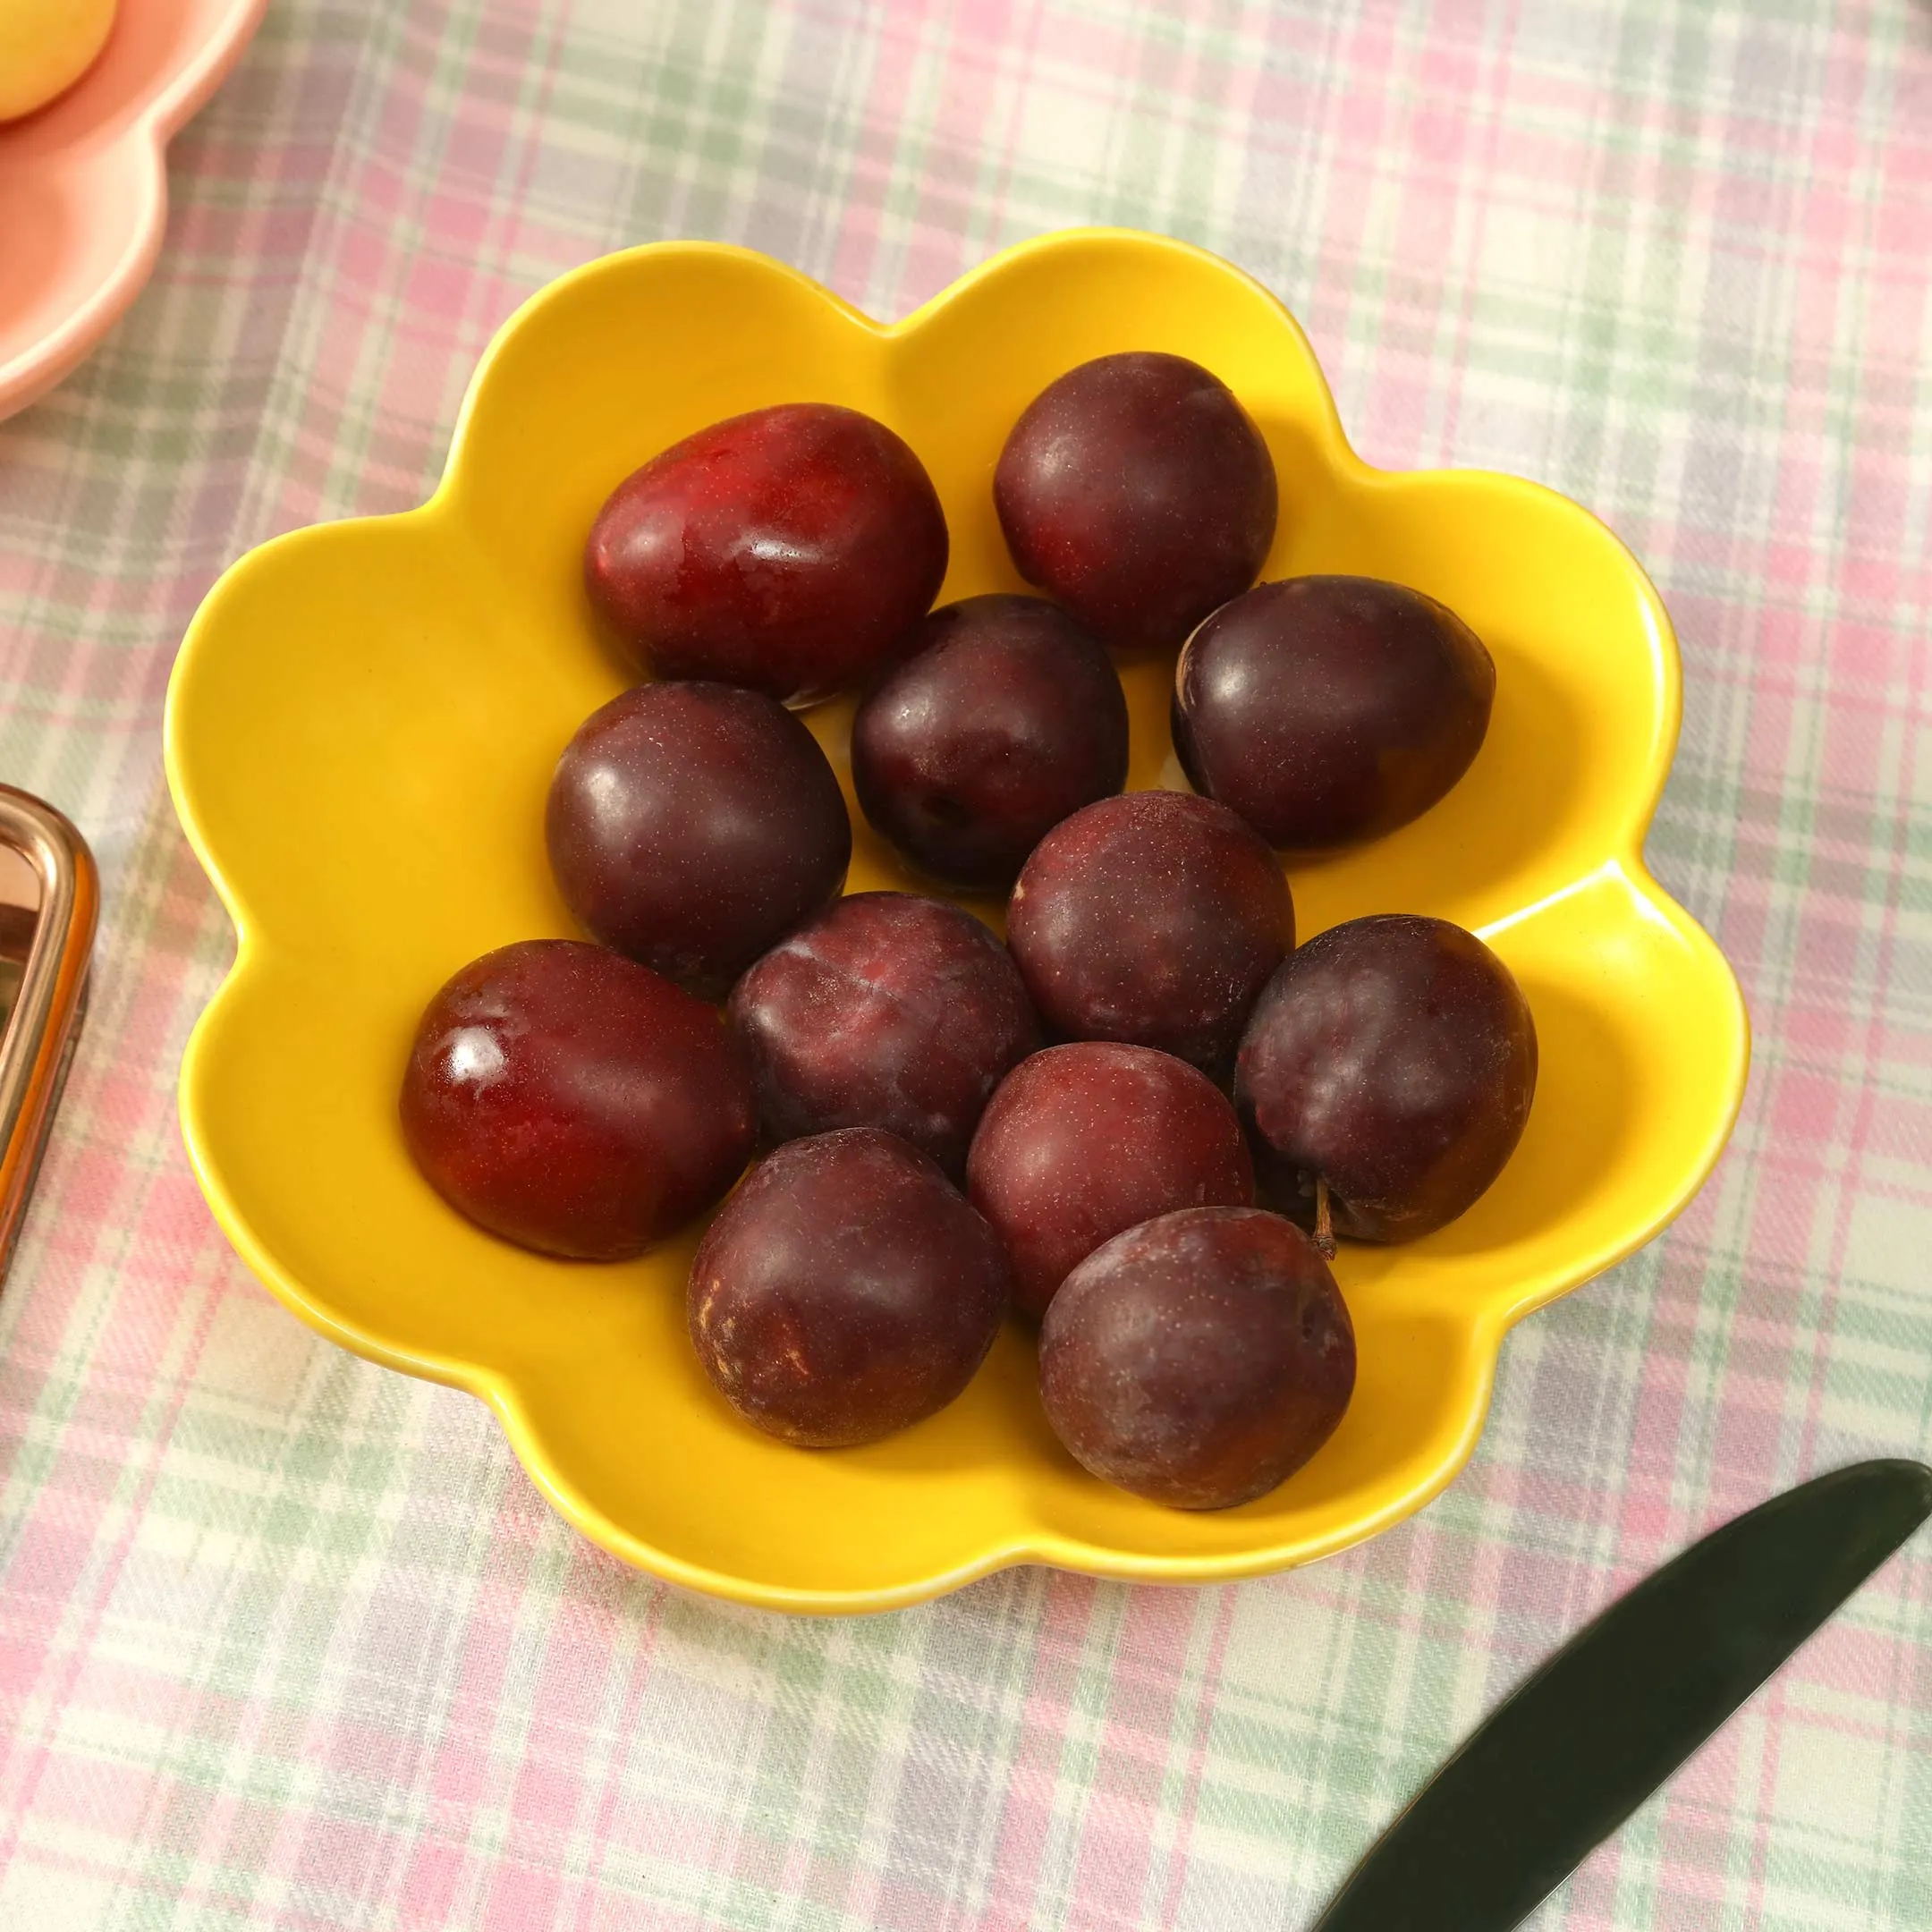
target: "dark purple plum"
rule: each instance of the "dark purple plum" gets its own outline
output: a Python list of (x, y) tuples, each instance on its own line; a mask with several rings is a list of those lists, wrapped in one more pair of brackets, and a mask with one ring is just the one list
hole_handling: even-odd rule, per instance
[(860, 706), (852, 732), (852, 772), (859, 801), (871, 823), (913, 862), (949, 885), (970, 890), (1005, 889), (1043, 834), (1080, 807), (1120, 791), (1129, 766), (1128, 710), (1117, 675), (1104, 648), (1064, 612), (1039, 598), (989, 594), (947, 606), (925, 619), (910, 636), (909, 656), (887, 673)]
[(405, 1143), (422, 1173), (450, 1204), (486, 1230), (531, 1250), (577, 1258), (613, 1261), (638, 1254), (719, 1199), (742, 1169), (753, 1143), (757, 1110), (750, 1069), (714, 1010), (650, 970), (601, 947), (576, 941), (539, 940), (510, 945), (470, 963), (442, 987), (420, 1021), (403, 1076), (399, 1112)]
[(1263, 1197), (1325, 1239), (1324, 1209), (1335, 1233), (1378, 1242), (1413, 1240), (1437, 1229), (1467, 1209), (1498, 1176), (1521, 1138), (1534, 1094), (1538, 1054), (1530, 1009), (1507, 968), (1478, 937), (1447, 920), (1412, 915), (1380, 915), (1345, 922), (1316, 936), (1288, 958), (1257, 1003), (1238, 1053), (1234, 1097), (1250, 1139)]
[(873, 1126), (898, 1133), (958, 1176), (986, 1102), (1009, 1070), (1039, 1045), (1038, 1025), (1017, 970), (1001, 943), (980, 921), (953, 906), (902, 893), (879, 892), (840, 898), (751, 966), (733, 992), (729, 1017), (755, 1071), (764, 1135), (773, 1142), (850, 1127)]
[(1041, 1394), (1049, 1419), (1065, 1446), (1089, 1471), (1130, 1492), (1174, 1507), (1200, 1510), (1238, 1505), (1271, 1491), (1310, 1458), (1338, 1426), (1353, 1392), (1357, 1360), (1352, 1321), (1328, 1267), (1305, 1233), (1284, 1218), (1249, 1207), (1183, 1208), (1118, 1234), (1087, 1258), (1067, 1279), (1045, 1316), (1040, 1345)]
[(887, 427), (856, 411), (821, 402), (769, 407), (711, 425), (657, 455), (616, 487), (597, 517), (586, 547), (585, 576), (589, 595), (635, 669), (665, 679), (706, 679), (745, 686), (787, 703), (805, 702), (860, 682), (888, 657), (907, 629), (928, 610), (945, 574), (950, 543), (941, 505), (927, 472), (911, 448)]
[(1221, 607), (1191, 637), (1177, 666), (1172, 722), (1176, 754), (1196, 788), (1232, 808), (1278, 849), (1320, 851), (1376, 837), (1411, 821), (1444, 796), (1468, 769), (1485, 738), (1495, 691), (1495, 665), (1480, 640), (1445, 605), (1402, 585), (1359, 576), (1309, 576), (1258, 586)]
[(704, 1369), (732, 1406), (752, 1425), (801, 1447), (836, 1447), (876, 1441), (930, 1415), (959, 1395), (989, 1350), (1010, 1297), (1010, 1268), (996, 1235), (933, 1162), (902, 1139), (878, 1129), (857, 1128), (786, 1143), (755, 1169), (708, 1229), (691, 1265), (687, 1306), (690, 1333)]
[(622, 695), (592, 715), (564, 749), (549, 792), (545, 831), (552, 869), (566, 903), (595, 937), (708, 998), (721, 999), (741, 971), (796, 925), (837, 896), (849, 862), (852, 832), (836, 776), (809, 730), (772, 699), (719, 683), (647, 683)]
[(1010, 901), (1007, 940), (1038, 1012), (1049, 1028), (1067, 1038), (1116, 1040), (1159, 1048), (1213, 1072), (1224, 1071), (1255, 997), (1293, 944), (1293, 908), (1282, 869), (1267, 844), (1228, 809), (1190, 793), (1147, 790), (1102, 801), (1074, 814), (1043, 838), (1021, 872)]
[(1171, 1055), (1147, 1047), (1086, 1041), (1051, 1047), (1021, 1063), (1003, 1082), (985, 1112), (967, 1164), (968, 1190), (973, 1203), (1002, 1238), (1013, 1266), (1016, 1307), (1037, 1318), (1043, 1315), (1062, 1282), (1086, 1256), (1115, 1234), (1157, 1216), (1191, 1206), (1251, 1206), (1255, 1195), (1250, 1159), (1233, 1106), (1200, 1072)]
[(1276, 523), (1277, 487), (1272, 460), (1258, 430), (1227, 386), (1200, 365), (1172, 354), (1139, 352), (1106, 356), (1080, 366), (1049, 385), (1024, 411), (1001, 453), (995, 476), (995, 508), (1021, 577), (1046, 589), (1103, 641), (1131, 653), (1174, 648), (1211, 611), (1254, 583), (1270, 548)]

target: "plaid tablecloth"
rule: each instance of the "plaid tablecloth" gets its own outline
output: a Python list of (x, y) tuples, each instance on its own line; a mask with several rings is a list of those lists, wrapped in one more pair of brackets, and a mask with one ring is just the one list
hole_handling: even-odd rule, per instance
[[(1597, 1606), (1713, 1521), (1854, 1454), (1932, 1452), (1932, 742), (1927, 736), (1932, 490), (1932, 15), (1922, 0), (275, 0), (254, 48), (173, 152), (174, 218), (157, 275), (123, 327), (64, 388), (0, 429), (0, 774), (64, 805), (96, 843), (108, 890), (93, 1015), (0, 1318), (0, 1928), (1294, 1928), (1479, 1713)], [(1316, 1570), (1233, 1589), (1159, 1592), (1021, 1571), (921, 1609), (852, 1623), (796, 1622), (714, 1606), (623, 1571), (553, 1518), (478, 1404), (366, 1365), (315, 1339), (255, 1286), (210, 1224), (180, 1150), (173, 1086), (184, 1038), (233, 945), (161, 790), (158, 723), (172, 650), (205, 588), (245, 547), (307, 521), (414, 504), (435, 480), (472, 358), (521, 296), (570, 264), (641, 238), (719, 236), (788, 258), (877, 314), (899, 314), (1009, 239), (1092, 220), (1165, 229), (1222, 250), (1278, 289), (1311, 330), (1359, 446), (1385, 465), (1485, 464), (1541, 479), (1600, 511), (1653, 570), (1684, 640), (1688, 716), (1652, 859), (1735, 962), (1758, 1026), (1757, 1067), (1733, 1149), (1668, 1237), (1516, 1333), (1474, 1463), (1421, 1518)], [(1932, 1547), (1921, 1540), (1876, 1582), (1535, 1920), (1573, 1929), (1932, 1927)]]

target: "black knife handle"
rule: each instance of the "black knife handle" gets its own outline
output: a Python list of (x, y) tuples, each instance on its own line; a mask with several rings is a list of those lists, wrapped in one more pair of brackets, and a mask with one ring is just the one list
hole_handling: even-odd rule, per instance
[(1932, 1470), (1912, 1462), (1884, 1459), (1835, 1470), (1777, 1496), (1714, 1531), (1622, 1597), (1527, 1681), (1473, 1733), (1355, 1869), (1313, 1932), (1507, 1932), (1648, 1798), (1932, 1513)]

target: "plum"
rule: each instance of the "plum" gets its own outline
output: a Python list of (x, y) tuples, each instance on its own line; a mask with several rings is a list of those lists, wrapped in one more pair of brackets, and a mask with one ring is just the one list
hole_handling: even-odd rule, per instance
[(1014, 1270), (1016, 1307), (1037, 1318), (1043, 1315), (1063, 1279), (1087, 1255), (1119, 1232), (1183, 1207), (1252, 1205), (1254, 1195), (1251, 1165), (1239, 1121), (1228, 1099), (1195, 1067), (1155, 1049), (1104, 1041), (1053, 1046), (1022, 1062), (996, 1089), (973, 1140), (966, 1171), (970, 1199), (1005, 1243)]
[(945, 574), (950, 540), (939, 499), (917, 454), (891, 429), (860, 411), (823, 402), (768, 407), (716, 423), (664, 451), (618, 485), (599, 512), (587, 544), (584, 575), (589, 597), (638, 672), (668, 679), (712, 680), (745, 686), (787, 703), (805, 703), (861, 681), (888, 657), (906, 630), (929, 609)]
[(440, 989), (422, 1016), (403, 1075), (399, 1112), (405, 1144), (422, 1173), (452, 1206), (488, 1232), (537, 1251), (582, 1259), (616, 1260), (638, 1254), (719, 1199), (742, 1169), (754, 1140), (757, 1106), (750, 1069), (714, 1010), (647, 968), (583, 941), (535, 940), (506, 945), (465, 966)]
[(1010, 1267), (995, 1233), (929, 1158), (899, 1137), (877, 1128), (854, 1128), (786, 1143), (754, 1169), (708, 1229), (692, 1263), (686, 1303), (690, 1333), (704, 1370), (733, 1407), (752, 1425), (800, 1446), (835, 1447), (873, 1442), (934, 1413), (961, 1393), (990, 1349), (1010, 1295)]
[(799, 928), (747, 971), (731, 996), (729, 1017), (754, 1069), (765, 1136), (774, 1142), (847, 1127), (875, 1126), (898, 1133), (957, 1176), (987, 1100), (1008, 1070), (1038, 1046), (1038, 1022), (1017, 970), (996, 937), (979, 920), (957, 908), (911, 894), (880, 892), (845, 896)]
[(1172, 708), (1173, 737), (1179, 759), (1197, 790), (1231, 807), (1276, 848), (1318, 852), (1381, 835), (1413, 819), (1444, 796), (1470, 766), (1486, 735), (1495, 690), (1495, 666), (1480, 639), (1445, 605), (1402, 585), (1363, 577), (1309, 576), (1261, 585), (1220, 607), (1190, 639), (1178, 663)]
[(1238, 1052), (1234, 1098), (1250, 1136), (1263, 1198), (1309, 1228), (1332, 1252), (1332, 1233), (1383, 1242), (1418, 1239), (1459, 1216), (1493, 1183), (1519, 1141), (1530, 1111), (1537, 1077), (1537, 1038), (1530, 1008), (1509, 970), (1478, 937), (1447, 920), (1414, 915), (1377, 915), (1340, 924), (1309, 940), (1284, 963), (1257, 1003)]
[(1041, 598), (988, 594), (949, 605), (930, 614), (911, 634), (904, 657), (861, 701), (852, 731), (852, 771), (858, 800), (872, 824), (916, 864), (949, 885), (970, 890), (1005, 889), (1042, 835), (1076, 809), (1121, 790), (1128, 767), (1128, 711), (1119, 681), (1103, 648), (1066, 614)]
[(1074, 1269), (1046, 1311), (1040, 1339), (1041, 1395), (1051, 1424), (1078, 1462), (1105, 1480), (1157, 1503), (1194, 1510), (1232, 1507), (1267, 1493), (1309, 1459), (1340, 1423), (1353, 1390), (1357, 1361), (1352, 1322), (1329, 1268), (1304, 1232), (1280, 1216), (1249, 1207), (1182, 1208), (1114, 1236)]
[(1293, 944), (1293, 906), (1281, 867), (1265, 843), (1227, 808), (1188, 793), (1146, 790), (1096, 802), (1060, 823), (1036, 848), (1015, 885), (1009, 908), (1008, 943), (1037, 1008), (1048, 1026), (1066, 1038), (1115, 1040), (1157, 1047), (1215, 1073), (1224, 1070), (1253, 1000)]
[(563, 753), (548, 794), (546, 829), (551, 867), (567, 905), (595, 937), (708, 998), (721, 999), (741, 971), (796, 925), (837, 896), (849, 862), (852, 831), (836, 777), (817, 741), (801, 721), (768, 697), (717, 682), (642, 684), (612, 700), (584, 723)]
[(1133, 653), (1175, 648), (1208, 613), (1253, 583), (1268, 555), (1277, 519), (1277, 486), (1272, 461), (1260, 433), (1230, 390), (1206, 369), (1177, 355), (1136, 351), (1084, 363), (1049, 385), (1023, 411), (997, 460), (994, 489), (996, 512), (1015, 564), (1025, 580), (1047, 590), (1105, 642)]

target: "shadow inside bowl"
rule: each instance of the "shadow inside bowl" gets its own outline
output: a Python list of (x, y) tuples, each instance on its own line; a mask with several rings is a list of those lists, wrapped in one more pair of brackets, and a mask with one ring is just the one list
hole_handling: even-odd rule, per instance
[(1334, 1435), (1302, 1468), (1270, 1494), (1230, 1510), (1181, 1512), (1126, 1495), (1086, 1474), (1055, 1444), (1065, 1479), (1035, 1485), (1031, 1498), (1041, 1531), (1094, 1547), (1185, 1560), (1274, 1548), (1342, 1547), (1380, 1524), (1338, 1534), (1353, 1519), (1365, 1485), (1372, 1481), (1387, 1495), (1406, 1497), (1435, 1479), (1446, 1480), (1439, 1463), (1442, 1441), (1465, 1422), (1470, 1442), (1480, 1419), (1489, 1368), (1462, 1321), (1452, 1313), (1430, 1318), (1369, 1303), (1352, 1310), (1358, 1352), (1358, 1379), (1352, 1404)]
[(1538, 1242), (1594, 1197), (1618, 1188), (1640, 1126), (1638, 1062), (1615, 1007), (1592, 1001), (1574, 986), (1527, 975), (1520, 981), (1535, 1021), (1539, 1062), (1538, 1087), (1521, 1140), (1498, 1179), (1469, 1210), (1429, 1238), (1432, 1251), (1445, 1257), (1495, 1253)]
[(1639, 884), (1614, 867), (1495, 935), (1493, 943), (1523, 989), (1538, 1027), (1539, 1068), (1536, 1096), (1521, 1140), (1497, 1180), (1462, 1216), (1419, 1242), (1391, 1247), (1344, 1243), (1335, 1271), (1353, 1306), (1373, 1300), (1419, 1309), (1487, 1307), (1507, 1323), (1612, 1264), (1665, 1224), (1684, 1205), (1722, 1144), (1735, 1107), (1746, 1054), (1734, 984), (1707, 938), (1660, 911)]
[[(1359, 1363), (1356, 1398), (1335, 1434), (1301, 1470), (1264, 1498), (1226, 1512), (1179, 1512), (1113, 1488), (1081, 1469), (1053, 1434), (1039, 1401), (1032, 1335), (1010, 1323), (965, 1395), (940, 1414), (877, 1445), (835, 1451), (801, 1451), (761, 1436), (731, 1413), (703, 1377), (682, 1330), (682, 1298), (651, 1291), (644, 1298), (646, 1343), (658, 1352), (653, 1412), (633, 1418), (627, 1457), (615, 1457), (599, 1424), (570, 1398), (575, 1371), (559, 1363), (519, 1380), (509, 1400), (520, 1439), (541, 1445), (540, 1469), (576, 1470), (580, 1486), (557, 1498), (583, 1528), (631, 1559), (666, 1551), (706, 1569), (820, 1593), (922, 1592), (935, 1579), (967, 1566), (1007, 1538), (1006, 1548), (1080, 1566), (1114, 1567), (1122, 1557), (1163, 1567), (1244, 1555), (1258, 1569), (1339, 1548), (1381, 1526), (1359, 1520), (1362, 1487), (1372, 1480), (1402, 1514), (1414, 1496), (1443, 1480), (1442, 1440), (1479, 1426), (1489, 1365), (1462, 1319), (1366, 1305), (1355, 1316)], [(835, 1539), (810, 1534), (829, 1512), (852, 1530)], [(676, 1480), (665, 1482), (664, 1453), (676, 1453)]]
[(1427, 912), (1479, 928), (1570, 882), (1587, 862), (1580, 848), (1591, 792), (1602, 776), (1591, 766), (1591, 739), (1580, 695), (1530, 656), (1498, 643), (1496, 699), (1489, 730), (1471, 767), (1445, 798), (1412, 823), (1364, 847), (1288, 860), (1300, 936), (1304, 939), (1342, 920), (1377, 912)]
[(85, 243), (79, 209), (64, 177), (40, 166), (0, 169), (0, 233), (5, 240), (0, 250), (0, 360), (7, 356), (9, 337), (18, 333), (20, 315), (37, 312), (46, 289), (58, 279), (60, 268)]

